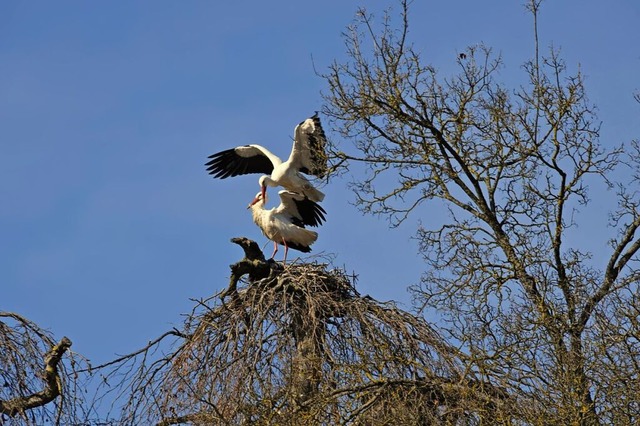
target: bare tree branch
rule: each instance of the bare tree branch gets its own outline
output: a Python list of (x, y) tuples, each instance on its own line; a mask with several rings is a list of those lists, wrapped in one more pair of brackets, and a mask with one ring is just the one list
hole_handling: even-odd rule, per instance
[(72, 344), (68, 337), (63, 337), (59, 343), (51, 348), (50, 352), (45, 355), (44, 377), (45, 387), (43, 390), (23, 397), (18, 397), (4, 401), (0, 400), (0, 414), (5, 414), (11, 417), (18, 415), (23, 414), (28, 410), (48, 404), (62, 394), (62, 387), (61, 380), (59, 376), (58, 365), (63, 355)]

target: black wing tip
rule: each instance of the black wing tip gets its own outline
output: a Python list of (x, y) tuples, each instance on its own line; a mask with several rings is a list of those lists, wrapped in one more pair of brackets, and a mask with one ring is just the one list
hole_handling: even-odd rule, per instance
[(217, 158), (210, 161), (205, 164), (207, 173), (215, 178), (219, 178), (224, 179), (231, 176), (231, 171), (225, 167), (223, 162), (218, 158)]
[(302, 217), (302, 223), (305, 225), (315, 227), (319, 226), (326, 221), (326, 211), (317, 203), (311, 200), (306, 196), (301, 200), (294, 200), (299, 212)]
[(209, 155), (208, 158), (213, 159), (219, 158), (231, 154), (229, 153), (233, 153), (235, 150), (235, 148), (231, 148)]
[(231, 174), (225, 171), (221, 171), (213, 170), (212, 171), (208, 171), (208, 174), (212, 176), (214, 178), (225, 179), (231, 176)]
[(244, 158), (238, 155), (236, 151), (237, 147), (214, 153), (207, 158), (211, 159), (205, 165), (207, 168), (207, 172), (215, 178), (225, 179), (229, 177), (255, 173), (259, 173), (270, 174), (273, 170), (273, 165), (267, 157), (255, 157), (252, 159)]
[(323, 215), (327, 214), (327, 213), (323, 208), (323, 207), (316, 203), (315, 205), (317, 209), (317, 211)]
[(323, 214), (319, 213), (318, 212), (315, 218), (314, 216), (314, 224), (309, 226), (314, 226), (316, 227), (322, 225), (325, 221), (326, 223), (326, 219)]

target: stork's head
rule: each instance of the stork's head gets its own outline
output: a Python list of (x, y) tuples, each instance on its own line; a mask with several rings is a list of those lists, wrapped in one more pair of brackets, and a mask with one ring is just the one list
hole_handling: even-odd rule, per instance
[(266, 194), (264, 194), (264, 196), (262, 191), (257, 193), (254, 199), (247, 207), (247, 209), (248, 209), (259, 203), (261, 203), (263, 207), (264, 206), (266, 202)]

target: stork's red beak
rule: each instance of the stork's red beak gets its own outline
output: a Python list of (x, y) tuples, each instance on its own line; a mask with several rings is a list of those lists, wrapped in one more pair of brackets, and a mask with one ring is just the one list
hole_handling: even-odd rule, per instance
[(259, 201), (260, 201), (261, 198), (260, 197), (256, 197), (247, 207), (247, 209), (251, 208), (251, 207)]
[(261, 187), (261, 191), (262, 199), (265, 200), (266, 200), (266, 185), (262, 185)]

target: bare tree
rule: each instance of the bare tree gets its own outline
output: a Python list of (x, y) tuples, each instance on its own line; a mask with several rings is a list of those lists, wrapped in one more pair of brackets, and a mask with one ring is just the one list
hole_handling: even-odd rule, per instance
[(0, 424), (68, 424), (77, 422), (80, 418), (84, 418), (82, 392), (78, 392), (75, 373), (78, 357), (67, 356), (72, 342), (66, 336), (56, 343), (52, 336), (32, 322), (16, 313), (0, 312)]
[[(530, 400), (525, 424), (634, 424), (640, 422), (640, 366), (638, 268), (640, 197), (633, 185), (613, 184), (611, 171), (628, 165), (634, 172), (631, 182), (638, 182), (640, 161), (637, 143), (629, 151), (599, 145), (599, 123), (587, 99), (581, 73), (571, 75), (556, 50), (544, 56), (538, 52), (537, 18), (541, 0), (527, 1), (532, 16), (535, 51), (523, 68), (527, 83), (511, 89), (500, 83), (501, 59), (484, 46), (473, 46), (457, 56), (458, 73), (443, 77), (408, 40), (409, 1), (401, 0), (398, 24), (388, 12), (379, 23), (363, 9), (345, 35), (348, 59), (333, 64), (324, 76), (329, 84), (324, 112), (345, 141), (331, 152), (335, 168), (366, 164), (364, 176), (352, 182), (359, 206), (366, 212), (387, 215), (395, 226), (410, 215), (420, 216), (423, 202), (449, 212), (445, 223), (434, 223), (425, 215), (417, 235), (428, 269), (414, 293), (423, 308), (443, 313), (443, 333), (462, 344), (466, 366), (484, 380), (498, 384), (514, 398)], [(569, 245), (571, 232), (586, 232), (577, 228), (579, 213), (590, 205), (589, 184), (602, 184), (616, 189), (619, 207), (611, 214), (610, 259), (603, 270), (594, 268), (590, 251)], [(602, 241), (593, 248), (600, 251), (607, 243)]]

